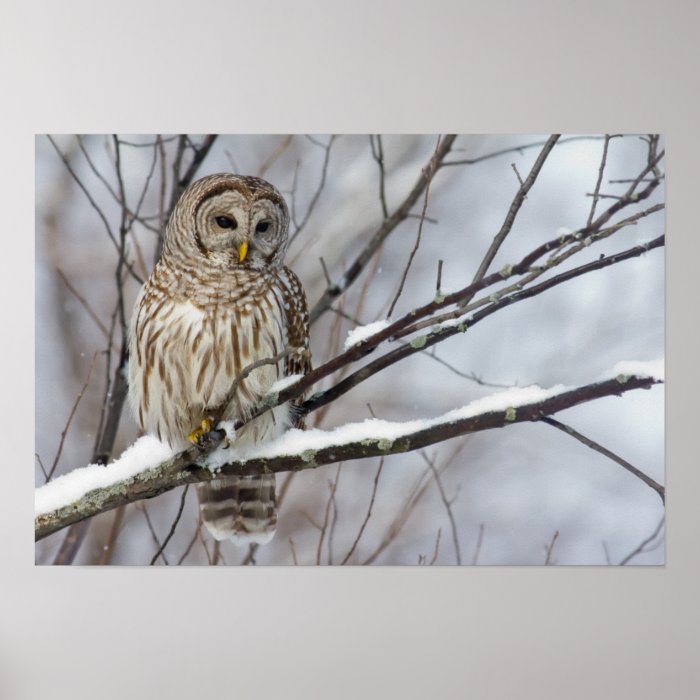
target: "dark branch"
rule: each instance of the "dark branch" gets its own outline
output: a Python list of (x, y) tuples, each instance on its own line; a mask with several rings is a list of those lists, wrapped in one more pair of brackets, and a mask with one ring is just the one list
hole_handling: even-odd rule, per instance
[(558, 429), (568, 434), (590, 448), (604, 455), (627, 470), (657, 492), (663, 502), (665, 503), (665, 488), (650, 477), (645, 474), (628, 462), (603, 446), (578, 432), (573, 428), (550, 417), (543, 417), (541, 421)]
[(220, 445), (225, 436), (224, 431), (212, 431), (208, 444), (202, 449), (193, 446), (154, 468), (143, 472), (126, 481), (89, 492), (76, 502), (52, 512), (38, 516), (35, 520), (35, 538), (41, 539), (67, 526), (124, 504), (152, 497), (186, 484), (206, 481), (226, 475), (244, 476), (275, 472), (296, 472), (336, 462), (403, 453), (423, 448), (458, 436), (495, 428), (501, 428), (518, 423), (539, 420), (544, 416), (590, 401), (609, 396), (618, 396), (630, 390), (650, 387), (659, 381), (651, 377), (625, 376), (579, 387), (540, 401), (500, 411), (494, 411), (464, 418), (433, 422), (429, 426), (390, 440), (381, 437), (364, 439), (294, 454), (263, 458), (254, 458), (225, 465), (215, 474), (209, 469), (195, 464), (207, 462), (205, 457)]
[(390, 233), (404, 220), (408, 217), (412, 208), (427, 186), (430, 179), (429, 173), (431, 168), (436, 171), (441, 166), (444, 159), (449, 152), (457, 135), (446, 135), (442, 141), (440, 147), (423, 170), (412, 190), (403, 202), (393, 214), (384, 220), (360, 254), (336, 283), (328, 287), (310, 313), (310, 322), (314, 323), (322, 313), (329, 309), (332, 303), (347, 290), (364, 269), (374, 254)]

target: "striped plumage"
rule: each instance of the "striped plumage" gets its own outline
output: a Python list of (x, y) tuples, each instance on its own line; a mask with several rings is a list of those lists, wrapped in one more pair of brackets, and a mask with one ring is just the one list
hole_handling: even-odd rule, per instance
[[(224, 421), (246, 418), (280, 377), (309, 371), (308, 317), (304, 292), (296, 275), (282, 264), (287, 245), (288, 213), (283, 198), (271, 184), (257, 178), (224, 174), (205, 177), (186, 188), (174, 210), (166, 231), (162, 256), (136, 301), (130, 332), (130, 401), (141, 428), (179, 449), (187, 447), (189, 434), (200, 426), (202, 419), (220, 416)], [(214, 537), (239, 543), (268, 541), (274, 533), (277, 516), (274, 489), (274, 475), (218, 479), (198, 487), (203, 520)], [(274, 438), (295, 423), (294, 408), (284, 404), (260, 416), (236, 431), (235, 446), (254, 444)], [(223, 406), (239, 373), (254, 362), (276, 356), (288, 348), (303, 348), (304, 354), (292, 354), (276, 364), (262, 365), (237, 382), (232, 401)]]

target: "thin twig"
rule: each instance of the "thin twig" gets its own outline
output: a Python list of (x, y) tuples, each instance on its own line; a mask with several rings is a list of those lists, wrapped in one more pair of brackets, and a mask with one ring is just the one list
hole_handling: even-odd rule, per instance
[(116, 326), (116, 320), (118, 309), (116, 306), (111, 316), (109, 334), (107, 345), (106, 349), (102, 351), (105, 357), (105, 387), (103, 392), (100, 410), (100, 414), (97, 428), (95, 432), (95, 441), (93, 447), (93, 454), (96, 453), (99, 442), (104, 428), (109, 399), (111, 395), (110, 391), (112, 382), (111, 377), (112, 349), (117, 350), (113, 339)]
[(265, 358), (252, 362), (239, 372), (234, 378), (230, 389), (224, 400), (220, 403), (218, 409), (214, 410), (213, 421), (214, 425), (220, 421), (223, 413), (236, 397), (239, 385), (255, 370), (268, 365), (277, 365), (281, 360), (294, 353), (305, 352), (304, 348), (295, 348), (287, 346), (273, 357)]
[(43, 474), (45, 478), (45, 482), (48, 482), (49, 479), (48, 474), (38, 453), (35, 452), (35, 456), (38, 462)]
[(595, 211), (600, 193), (600, 189), (607, 160), (608, 149), (611, 136), (607, 133), (604, 140), (603, 152), (599, 168), (598, 176), (593, 195), (593, 199), (587, 222), (587, 226), (590, 227), (593, 221), (595, 215)]
[(484, 380), (473, 372), (464, 373), (434, 353), (435, 348), (433, 346), (433, 351), (429, 353), (426, 349), (421, 352), (422, 356), (427, 357), (437, 362), (445, 367), (450, 371), (456, 375), (474, 382), (481, 386), (496, 388), (511, 388), (517, 385), (511, 384), (502, 384), (493, 382), (489, 382)]
[(188, 555), (197, 539), (200, 526), (199, 520), (198, 520), (192, 537), (186, 548), (183, 553), (178, 560), (177, 564), (181, 565)]
[(162, 559), (165, 565), (168, 565), (168, 562), (152, 522), (146, 506), (144, 503), (140, 503), (140, 509), (145, 517), (149, 529), (152, 537), (158, 549), (158, 554)]
[(386, 178), (382, 137), (381, 135), (370, 135), (369, 137), (371, 152), (374, 159), (377, 163), (379, 170), (379, 197), (383, 218), (387, 219), (389, 215), (386, 199), (385, 184), (385, 178)]
[(439, 259), (437, 269), (436, 290), (436, 294), (440, 294), (442, 287), (442, 273), (444, 260)]
[(570, 426), (550, 417), (542, 417), (541, 421), (558, 429), (573, 437), (581, 443), (607, 457), (627, 470), (655, 491), (665, 504), (665, 488), (653, 479), (616, 454), (589, 438), (583, 435)]
[(296, 229), (289, 237), (290, 244), (299, 235), (306, 225), (318, 202), (321, 194), (325, 186), (330, 155), (331, 148), (336, 136), (331, 135), (327, 145), (322, 145), (325, 151), (324, 160), (322, 167), (320, 182), (312, 198), (303, 220), (297, 225)]
[[(546, 160), (559, 139), (559, 133), (550, 136), (534, 163), (527, 177), (518, 190), (506, 216), (502, 226), (491, 243), (473, 279), (473, 283), (479, 282), (486, 274), (493, 260), (505, 239), (510, 232), (516, 217), (529, 191), (535, 183)], [(466, 305), (468, 299), (461, 304)]]
[(323, 523), (319, 526), (320, 532), (316, 556), (316, 564), (320, 566), (322, 548), (328, 526), (329, 515), (332, 501), (335, 495), (342, 465), (341, 461), (336, 470), (336, 475), (334, 481), (329, 483), (329, 496), (324, 513)]
[[(332, 490), (330, 497), (331, 504), (333, 513), (328, 531), (327, 544), (327, 565), (333, 565), (333, 541), (337, 524), (339, 513), (336, 495), (337, 488)], [(340, 466), (339, 464), (338, 473), (340, 470)]]
[(375, 475), (369, 504), (367, 512), (356, 537), (350, 549), (342, 561), (340, 565), (346, 565), (350, 558), (356, 549), (359, 543), (368, 522), (371, 516), (373, 506), (375, 501), (379, 479), (384, 463), (384, 458), (383, 455), (380, 459), (379, 465)]
[(430, 566), (434, 565), (437, 559), (438, 555), (441, 536), (441, 527), (438, 531), (434, 550), (433, 555), (429, 564)]
[(398, 536), (408, 521), (415, 508), (427, 490), (430, 481), (427, 477), (430, 471), (427, 467), (421, 474), (406, 498), (395, 518), (390, 524), (384, 536), (372, 553), (363, 560), (362, 564), (366, 566), (372, 564), (378, 557)]
[(649, 549), (645, 549), (650, 543), (658, 537), (664, 525), (665, 517), (662, 517), (659, 523), (654, 531), (651, 535), (641, 542), (639, 546), (622, 559), (619, 564), (620, 566), (625, 565), (633, 558), (640, 554), (648, 551), (652, 551), (658, 544)]
[(474, 554), (470, 565), (477, 565), (478, 560), (482, 546), (485, 526), (483, 522), (479, 526), (479, 531), (476, 545)]
[(513, 170), (518, 180), (519, 185), (522, 187), (524, 183), (521, 175), (515, 163), (511, 163), (511, 167)]
[(387, 318), (390, 318), (402, 292), (412, 263), (420, 245), (424, 220), (429, 198), (430, 187), (437, 165), (437, 157), (440, 145), (441, 137), (438, 135), (434, 156), (431, 160), (428, 166), (429, 170), (426, 173), (426, 185), (424, 195), (424, 200), (415, 243), (403, 272), (399, 287), (387, 313)]
[(559, 532), (557, 529), (554, 534), (550, 542), (546, 548), (546, 556), (544, 564), (549, 565), (552, 563), (551, 560), (552, 551), (557, 540), (559, 536)]
[(263, 178), (268, 170), (273, 164), (284, 152), (289, 147), (294, 137), (292, 133), (283, 138), (281, 142), (277, 145), (273, 151), (261, 165), (257, 173), (258, 177)]
[(69, 430), (70, 426), (79, 404), (89, 384), (93, 370), (95, 366), (98, 354), (97, 350), (93, 356), (91, 364), (88, 371), (86, 379), (75, 400), (64, 428), (61, 434), (59, 445), (51, 467), (47, 475), (46, 482), (50, 481), (56, 469), (61, 456), (66, 436)]
[(323, 257), (320, 257), (319, 259), (324, 275), (325, 280), (327, 284), (327, 285), (331, 285), (331, 281), (329, 273), (325, 262)]
[(295, 566), (298, 565), (297, 555), (293, 539), (290, 536), (289, 541), (289, 542), (292, 554), (293, 562)]
[[(505, 155), (516, 153), (522, 154), (526, 149), (542, 147), (548, 142), (545, 141), (531, 142), (533, 143), (524, 144), (499, 150), (471, 159), (464, 159), (447, 161), (443, 163), (443, 167), (452, 166), (456, 166), (473, 165)], [(602, 140), (604, 136), (592, 135), (590, 136), (576, 136), (560, 138), (557, 145), (584, 140)], [(456, 152), (461, 149), (453, 149)]]
[(430, 459), (424, 451), (421, 451), (421, 456), (430, 468), (439, 491), (441, 499), (446, 510), (452, 531), (452, 536), (457, 564), (461, 566), (461, 548), (459, 543), (458, 532), (451, 506), (451, 503), (447, 497), (438, 472), (434, 465), (434, 461)]
[(412, 208), (427, 186), (427, 173), (430, 168), (436, 172), (441, 166), (444, 159), (449, 152), (457, 135), (447, 135), (442, 140), (439, 152), (430, 159), (435, 163), (422, 170), (420, 176), (411, 191), (393, 214), (383, 221), (359, 255), (338, 280), (331, 286), (327, 288), (319, 300), (312, 308), (310, 312), (310, 323), (314, 323), (324, 312), (330, 308), (332, 303), (350, 287), (365, 268), (385, 239), (410, 213)]
[[(163, 554), (165, 548), (174, 534), (174, 533), (179, 522), (183, 511), (189, 487), (189, 483), (183, 490), (178, 511), (175, 519), (168, 534), (159, 549), (154, 555), (150, 562), (151, 566), (155, 564), (159, 556)], [(168, 563), (163, 556), (166, 565)]]
[(52, 137), (47, 135), (49, 141), (68, 171), (71, 176), (88, 200), (91, 206), (97, 213), (105, 227), (108, 236), (118, 250), (118, 244), (107, 218), (102, 210), (97, 204), (94, 199), (73, 168), (68, 159), (61, 151)]

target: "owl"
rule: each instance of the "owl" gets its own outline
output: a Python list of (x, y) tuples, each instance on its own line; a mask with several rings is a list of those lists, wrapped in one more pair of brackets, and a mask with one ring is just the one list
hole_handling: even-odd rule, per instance
[[(278, 379), (294, 374), (304, 374), (310, 370), (308, 311), (304, 291), (297, 276), (283, 262), (288, 242), (288, 209), (282, 195), (270, 184), (260, 178), (223, 173), (205, 177), (188, 186), (174, 208), (166, 229), (161, 257), (139, 295), (132, 315), (129, 337), (129, 399), (140, 428), (180, 450), (195, 442), (215, 417), (225, 420), (246, 420)], [(277, 519), (274, 474), (257, 476), (225, 477), (197, 486), (202, 520), (216, 540), (231, 540), (238, 544), (267, 542), (274, 535)], [(274, 439), (290, 427), (302, 427), (303, 419), (295, 405), (283, 404), (250, 421), (235, 433), (233, 446), (249, 446)], [(284, 358), (273, 364), (262, 364), (241, 379), (238, 375), (252, 363), (280, 355), (289, 350)]]

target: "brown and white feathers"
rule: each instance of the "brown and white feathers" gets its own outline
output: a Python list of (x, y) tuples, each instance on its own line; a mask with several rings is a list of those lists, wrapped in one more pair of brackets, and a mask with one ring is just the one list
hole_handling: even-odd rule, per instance
[[(288, 241), (288, 209), (278, 190), (260, 178), (220, 173), (202, 178), (187, 188), (174, 208), (166, 230), (162, 255), (137, 299), (130, 327), (129, 397), (141, 429), (180, 449), (188, 446), (187, 437), (205, 419), (217, 414), (223, 420), (246, 419), (279, 378), (310, 370), (307, 306), (303, 289), (295, 273), (282, 265)], [(200, 507), (205, 524), (216, 539), (231, 539), (239, 543), (268, 541), (274, 533), (277, 517), (273, 475), (218, 479), (199, 486)], [(283, 404), (253, 420), (236, 432), (234, 444), (242, 446), (272, 440), (296, 422), (293, 407)], [(277, 363), (260, 366), (238, 382), (232, 400), (223, 405), (241, 371), (256, 361), (275, 357), (287, 348), (302, 348), (306, 353), (291, 355)]]

